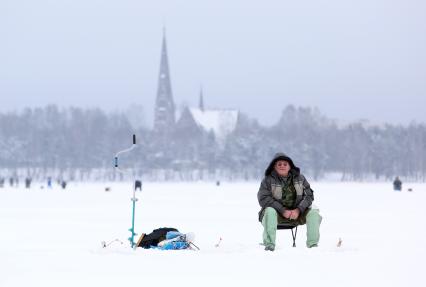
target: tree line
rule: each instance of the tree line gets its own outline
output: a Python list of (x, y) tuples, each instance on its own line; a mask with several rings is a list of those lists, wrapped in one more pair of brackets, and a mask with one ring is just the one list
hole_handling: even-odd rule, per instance
[[(398, 176), (424, 182), (426, 175), (426, 156), (425, 151), (426, 125), (413, 123), (407, 126), (386, 124), (379, 126), (358, 122), (342, 125), (324, 116), (316, 109), (288, 106), (283, 109), (280, 119), (272, 126), (262, 126), (254, 119), (241, 113), (235, 131), (228, 136), (224, 142), (218, 143), (213, 132), (191, 127), (175, 130), (166, 136), (142, 126), (135, 126), (126, 114), (121, 112), (108, 113), (99, 109), (65, 108), (50, 105), (42, 108), (27, 108), (20, 112), (0, 113), (0, 177), (23, 176), (41, 180), (49, 176), (71, 180), (121, 180), (127, 177), (139, 177), (152, 180), (241, 180), (260, 179), (273, 154), (281, 150), (289, 155), (309, 178), (320, 179), (327, 175), (336, 174), (342, 180), (391, 179)], [(137, 134), (138, 148), (120, 160), (129, 173), (122, 175), (113, 169), (114, 154), (132, 144), (132, 134)]]

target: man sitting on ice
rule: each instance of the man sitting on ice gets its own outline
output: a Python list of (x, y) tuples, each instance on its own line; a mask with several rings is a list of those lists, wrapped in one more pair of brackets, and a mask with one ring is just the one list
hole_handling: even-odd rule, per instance
[(268, 166), (265, 172), (265, 176), (261, 183), (257, 196), (261, 209), (259, 213), (259, 220), (262, 224), (264, 228), (263, 235), (263, 243), (265, 246), (265, 250), (274, 251), (275, 245), (277, 225), (283, 223), (289, 224), (293, 226), (307, 224), (307, 239), (306, 244), (308, 248), (315, 247), (318, 245), (320, 235), (319, 229), (322, 219), (318, 209), (311, 206), (314, 199), (313, 192), (304, 176), (300, 173), (300, 169), (294, 165), (292, 159), (283, 153), (277, 153)]

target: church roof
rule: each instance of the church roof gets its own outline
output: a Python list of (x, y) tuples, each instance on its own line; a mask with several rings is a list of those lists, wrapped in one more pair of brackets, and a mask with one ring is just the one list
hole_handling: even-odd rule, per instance
[(224, 140), (226, 137), (228, 135), (234, 131), (236, 127), (238, 118), (238, 110), (206, 109), (202, 110), (199, 108), (188, 108), (195, 122), (206, 131), (212, 130), (214, 133), (216, 138), (220, 141)]

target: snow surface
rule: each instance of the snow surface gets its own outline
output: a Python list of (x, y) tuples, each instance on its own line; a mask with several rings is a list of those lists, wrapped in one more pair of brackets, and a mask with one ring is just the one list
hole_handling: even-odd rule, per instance
[[(256, 195), (259, 183), (223, 183), (219, 186), (209, 183), (145, 183), (142, 192), (137, 192), (136, 232), (149, 232), (158, 227), (175, 227), (184, 232), (195, 232), (195, 242), (202, 250), (196, 251), (131, 250), (127, 241), (131, 224), (131, 183), (101, 184), (70, 184), (66, 191), (59, 188), (47, 189), (0, 188), (0, 286), (168, 286), (233, 286), (344, 286), (426, 286), (423, 263), (425, 256), (426, 184), (404, 184), (404, 192), (393, 192), (389, 183), (310, 183), (315, 191), (316, 201), (324, 218), (321, 228), (321, 239), (319, 248), (309, 249), (305, 247), (305, 227), (299, 229), (296, 248), (291, 247), (291, 231), (278, 231), (276, 252), (267, 252), (260, 246), (262, 227), (257, 220), (258, 205)], [(101, 248), (101, 241), (109, 241), (120, 239), (125, 243), (114, 242), (107, 248)], [(336, 246), (339, 237), (344, 241), (340, 248)], [(106, 185), (111, 187), (111, 192), (105, 192)], [(407, 192), (408, 187), (413, 188), (413, 192)], [(219, 238), (223, 239), (218, 247)]]

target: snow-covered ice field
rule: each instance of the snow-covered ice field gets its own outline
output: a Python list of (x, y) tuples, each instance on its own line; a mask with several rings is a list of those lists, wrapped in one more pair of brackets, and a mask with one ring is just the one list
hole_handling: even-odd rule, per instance
[[(68, 188), (39, 189), (35, 186), (31, 189), (5, 187), (0, 190), (0, 287), (22, 286), (159, 286), (260, 286), (426, 286), (424, 261), (426, 257), (426, 208), (426, 184), (404, 184), (404, 192), (393, 192), (390, 183), (342, 183), (310, 182), (315, 194), (315, 203), (320, 207), (322, 218), (320, 247), (313, 249), (305, 248), (305, 227), (298, 228), (297, 247), (292, 248), (291, 231), (278, 231), (276, 252), (266, 252), (261, 245), (262, 226), (257, 219), (259, 208), (256, 195), (260, 183), (224, 183), (218, 187), (211, 183), (144, 183), (143, 192), (137, 192), (136, 233), (148, 233), (159, 227), (176, 227), (182, 232), (195, 232), (195, 243), (201, 251), (189, 251), (132, 250), (127, 240), (131, 223), (131, 183), (101, 184), (70, 184)], [(107, 248), (102, 248), (101, 242), (119, 239), (125, 243), (114, 242)], [(340, 237), (343, 241), (341, 248), (336, 246)], [(106, 185), (111, 187), (111, 192), (105, 192)], [(413, 192), (407, 192), (408, 187), (413, 188)], [(222, 237), (219, 247), (215, 246)]]

